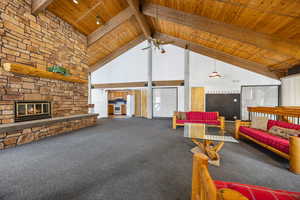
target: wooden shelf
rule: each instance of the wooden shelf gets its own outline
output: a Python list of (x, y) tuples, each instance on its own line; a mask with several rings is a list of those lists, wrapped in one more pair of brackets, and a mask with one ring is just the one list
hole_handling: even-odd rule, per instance
[(6, 63), (2, 66), (4, 66), (4, 70), (10, 72), (31, 76), (38, 77), (46, 78), (50, 79), (61, 80), (69, 82), (83, 83), (87, 83), (87, 80), (81, 79), (77, 77), (73, 76), (64, 76), (57, 73), (51, 72), (46, 71), (35, 68), (27, 65), (10, 63)]

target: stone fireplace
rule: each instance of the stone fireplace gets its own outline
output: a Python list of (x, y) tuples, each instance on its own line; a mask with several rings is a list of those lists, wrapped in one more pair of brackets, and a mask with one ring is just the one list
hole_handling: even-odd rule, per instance
[(4, 70), (4, 63), (10, 63), (23, 64), (40, 70), (47, 71), (47, 67), (58, 65), (62, 66), (68, 70), (72, 76), (87, 80), (88, 76), (87, 38), (73, 27), (47, 10), (37, 16), (31, 15), (31, 1), (0, 1), (0, 47), (0, 150), (35, 141), (48, 137), (94, 125), (96, 124), (97, 115), (92, 114), (88, 114), (88, 84), (47, 78), (15, 73)]
[(51, 118), (51, 102), (47, 101), (16, 101), (15, 104), (15, 122), (29, 121), (34, 120), (42, 119)]

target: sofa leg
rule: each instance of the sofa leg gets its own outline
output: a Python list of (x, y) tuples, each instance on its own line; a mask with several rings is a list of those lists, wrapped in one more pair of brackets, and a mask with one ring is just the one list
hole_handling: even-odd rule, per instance
[(289, 145), (290, 151), (290, 171), (294, 172), (292, 173), (299, 174), (300, 176), (300, 155), (299, 157), (300, 151), (300, 137), (299, 137), (294, 136), (290, 137), (290, 147)]

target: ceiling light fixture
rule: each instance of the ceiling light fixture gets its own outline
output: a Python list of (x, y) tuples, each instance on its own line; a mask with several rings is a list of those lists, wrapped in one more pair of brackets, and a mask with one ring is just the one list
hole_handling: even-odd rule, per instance
[(79, 4), (79, 0), (74, 0), (72, 1), (76, 4)]
[(97, 16), (96, 19), (96, 24), (98, 25), (102, 24), (102, 22), (100, 16)]
[(214, 70), (209, 76), (209, 78), (223, 78), (223, 77), (218, 71), (217, 73), (216, 66), (216, 60), (214, 60)]

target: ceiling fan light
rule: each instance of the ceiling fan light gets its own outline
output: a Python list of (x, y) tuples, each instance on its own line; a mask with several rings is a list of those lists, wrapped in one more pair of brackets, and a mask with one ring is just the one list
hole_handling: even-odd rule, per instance
[(79, 4), (79, 0), (74, 0), (72, 1), (76, 4)]

